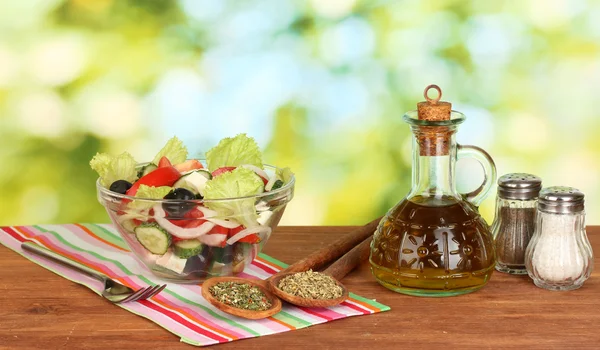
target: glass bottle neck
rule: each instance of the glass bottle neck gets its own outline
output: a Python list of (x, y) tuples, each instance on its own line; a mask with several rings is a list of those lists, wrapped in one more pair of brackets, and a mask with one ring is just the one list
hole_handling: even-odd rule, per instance
[(448, 127), (440, 128), (429, 128), (413, 126), (413, 154), (412, 177), (412, 189), (408, 197), (410, 199), (417, 196), (436, 200), (442, 200), (449, 199), (450, 196), (460, 200), (460, 195), (456, 192), (455, 179), (456, 149), (455, 132), (455, 128)]

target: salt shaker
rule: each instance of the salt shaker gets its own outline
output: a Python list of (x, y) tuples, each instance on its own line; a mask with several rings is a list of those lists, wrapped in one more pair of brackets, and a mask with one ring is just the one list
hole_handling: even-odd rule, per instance
[(525, 261), (528, 273), (538, 287), (553, 290), (571, 290), (579, 288), (590, 277), (593, 267), (593, 252), (585, 231), (584, 194), (575, 188), (567, 187), (550, 187), (542, 190), (539, 196), (537, 217), (535, 231), (527, 248)]
[(512, 173), (504, 175), (499, 178), (496, 205), (496, 215), (491, 230), (494, 237), (496, 256), (496, 271), (520, 275), (528, 273), (525, 266), (525, 251), (534, 231), (538, 196), (542, 186), (542, 180), (538, 176), (522, 173)]

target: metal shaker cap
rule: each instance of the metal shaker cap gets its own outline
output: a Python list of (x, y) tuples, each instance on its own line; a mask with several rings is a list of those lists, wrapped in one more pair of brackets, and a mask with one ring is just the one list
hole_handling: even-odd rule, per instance
[(540, 177), (531, 174), (523, 173), (511, 173), (501, 176), (498, 180), (498, 196), (503, 199), (524, 200), (529, 200), (537, 198), (542, 187), (542, 181)]
[(584, 210), (584, 194), (576, 188), (559, 186), (544, 188), (540, 193), (539, 197), (538, 208), (541, 211), (552, 213), (576, 213)]

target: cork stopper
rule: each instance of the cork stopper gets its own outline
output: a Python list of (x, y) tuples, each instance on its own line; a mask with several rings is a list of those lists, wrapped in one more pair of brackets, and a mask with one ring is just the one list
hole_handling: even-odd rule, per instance
[[(420, 147), (420, 156), (441, 156), (448, 155), (451, 143), (451, 137), (454, 131), (446, 126), (421, 126), (416, 133), (418, 142)], [(426, 100), (417, 104), (418, 120), (441, 121), (450, 120), (452, 106), (450, 102), (440, 101), (442, 96), (442, 92), (439, 86), (433, 84), (426, 87), (424, 91), (424, 96)], [(429, 93), (431, 89), (437, 90), (438, 94), (437, 98), (430, 98)]]
[[(440, 100), (442, 96), (442, 92), (439, 86), (433, 84), (426, 87), (424, 91), (424, 96), (426, 100), (417, 104), (418, 115), (418, 119), (421, 120), (437, 121), (450, 120), (451, 112), (451, 103)], [(437, 90), (438, 94), (437, 98), (433, 99), (429, 97), (429, 91), (432, 89)]]

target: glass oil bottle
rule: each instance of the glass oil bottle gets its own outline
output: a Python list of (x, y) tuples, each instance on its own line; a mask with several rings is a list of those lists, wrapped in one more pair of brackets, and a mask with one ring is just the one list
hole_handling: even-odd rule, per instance
[[(377, 228), (371, 246), (370, 263), (373, 275), (380, 284), (391, 290), (408, 295), (438, 297), (458, 295), (478, 290), (486, 284), (494, 270), (495, 260), (493, 239), (488, 225), (480, 215), (477, 206), (487, 195), (496, 178), (495, 164), (486, 152), (476, 146), (464, 146), (456, 143), (455, 135), (458, 127), (465, 119), (464, 115), (451, 109), (451, 103), (440, 101), (441, 89), (434, 84), (425, 89), (426, 101), (418, 104), (418, 110), (406, 113), (403, 120), (410, 125), (413, 135), (413, 153), (412, 188), (406, 198), (388, 211)], [(484, 183), (472, 193), (458, 194), (455, 183), (455, 163), (461, 157), (473, 157), (481, 163), (485, 174)], [(438, 99), (430, 99), (427, 92), (435, 88), (439, 94)]]

